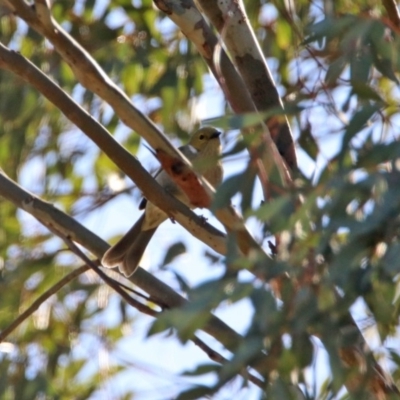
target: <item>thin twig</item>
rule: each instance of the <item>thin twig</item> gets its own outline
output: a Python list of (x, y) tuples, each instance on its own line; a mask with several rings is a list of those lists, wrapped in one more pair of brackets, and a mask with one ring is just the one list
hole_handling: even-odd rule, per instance
[[(196, 336), (192, 340), (194, 344), (195, 344), (207, 354), (210, 359), (220, 364), (230, 362), (220, 354), (207, 345), (206, 343)], [(246, 370), (241, 372), (240, 371), (240, 375), (247, 380), (259, 387), (263, 390), (265, 390), (265, 383), (260, 379), (255, 376), (251, 373)]]
[(111, 278), (102, 271), (95, 262), (87, 257), (72, 240), (65, 236), (59, 232), (58, 235), (66, 244), (70, 250), (80, 258), (108, 285), (115, 291), (129, 304), (135, 308), (139, 311), (145, 314), (155, 317), (159, 314), (159, 311), (156, 311), (145, 305), (141, 303), (132, 297), (120, 286), (118, 282)]
[(150, 296), (136, 290), (108, 276), (108, 279), (112, 281), (117, 285), (134, 294), (139, 297), (143, 298), (147, 302), (151, 302), (159, 306), (164, 309), (169, 307), (165, 304), (162, 304), (159, 300), (155, 299)]
[(30, 316), (49, 298), (54, 294), (58, 292), (61, 288), (83, 273), (90, 269), (88, 265), (84, 265), (71, 272), (59, 281), (35, 300), (30, 307), (29, 307), (13, 321), (10, 325), (0, 332), (0, 343), (4, 341), (6, 337), (20, 325), (24, 321)]
[[(123, 297), (125, 301), (139, 311), (143, 313), (156, 318), (160, 312), (157, 311), (139, 302), (130, 296), (122, 289), (120, 284), (102, 272), (100, 268), (91, 260), (67, 237), (63, 237), (62, 238), (72, 252), (82, 259), (92, 270), (101, 277), (101, 279), (111, 287), (119, 294)], [(208, 355), (210, 359), (221, 364), (229, 361), (220, 354), (207, 345), (207, 344), (197, 337), (193, 337), (192, 341)], [(247, 371), (244, 371), (240, 373), (243, 377), (261, 388), (265, 387), (264, 382)]]
[[(123, 297), (125, 301), (139, 311), (143, 313), (156, 318), (160, 312), (157, 311), (139, 302), (133, 298), (121, 288), (121, 285), (113, 279), (109, 277), (91, 260), (68, 238), (60, 236), (64, 241), (73, 253), (79, 257), (97, 274), (101, 277), (101, 279), (111, 287), (119, 294)], [(207, 344), (197, 337), (193, 337), (192, 341), (208, 355), (210, 359), (221, 364), (229, 361), (220, 354), (207, 345)], [(246, 379), (263, 389), (265, 385), (264, 382), (247, 371), (243, 371), (239, 373)]]

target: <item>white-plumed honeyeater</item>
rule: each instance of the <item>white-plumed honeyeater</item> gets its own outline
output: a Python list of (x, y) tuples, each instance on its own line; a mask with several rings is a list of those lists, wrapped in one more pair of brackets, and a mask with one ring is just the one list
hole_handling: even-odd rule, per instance
[[(168, 218), (167, 214), (144, 198), (140, 207), (145, 210), (143, 214), (128, 232), (113, 246), (105, 253), (102, 260), (102, 264), (106, 267), (112, 268), (118, 266), (121, 272), (128, 277), (134, 273), (150, 240), (155, 232), (158, 226)], [(221, 183), (223, 175), (223, 169), (219, 158), (221, 153), (220, 132), (212, 127), (202, 127), (191, 136), (188, 144), (181, 147), (178, 149), (193, 163), (195, 171), (203, 175), (212, 186), (216, 187)], [(169, 175), (162, 169), (156, 176), (157, 182), (169, 193), (177, 198), (187, 206), (192, 207), (187, 196), (175, 183)]]

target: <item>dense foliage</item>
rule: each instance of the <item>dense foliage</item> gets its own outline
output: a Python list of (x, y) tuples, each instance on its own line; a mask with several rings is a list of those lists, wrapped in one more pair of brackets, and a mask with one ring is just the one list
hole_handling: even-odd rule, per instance
[[(277, 83), (296, 142), (300, 171), (293, 171), (293, 185), (264, 200), (255, 171), (248, 167), (247, 141), (238, 133), (255, 115), (236, 119), (194, 45), (148, 0), (55, 1), (51, 9), (53, 17), (96, 60), (104, 71), (175, 144), (185, 140), (198, 122), (199, 106), (209, 103), (221, 114), (207, 112), (211, 123), (225, 128), (224, 161), (228, 175), (216, 194), (214, 209), (232, 202), (248, 223), (260, 247), (243, 256), (238, 252), (235, 233), (228, 234), (228, 253), (222, 257), (202, 246), (203, 260), (183, 254), (193, 249), (192, 238), (183, 233), (169, 246), (156, 245), (158, 265), (151, 265), (153, 273), (190, 299), (184, 306), (164, 311), (152, 321), (149, 333), (166, 346), (176, 346), (161, 333), (171, 329), (184, 344), (208, 324), (214, 311), (223, 317), (225, 311), (246, 304), (245, 315), (237, 313), (238, 328), (244, 336), (233, 343), (229, 352), (215, 345), (227, 359), (193, 360), (188, 378), (180, 380), (173, 395), (160, 389), (150, 398), (201, 398), (207, 395), (283, 399), (298, 398), (333, 399), (352, 394), (353, 398), (375, 398), (368, 385), (376, 367), (372, 354), (361, 345), (360, 365), (346, 360), (343, 349), (360, 346), (360, 334), (351, 320), (349, 309), (374, 351), (375, 359), (385, 358), (384, 368), (398, 384), (400, 380), (400, 355), (398, 351), (400, 246), (400, 172), (399, 113), (400, 29), (383, 1), (244, 1), (248, 16)], [(135, 363), (118, 359), (121, 346), (129, 346), (129, 337), (145, 317), (109, 288), (92, 270), (87, 270), (51, 295), (35, 312), (7, 336), (0, 345), (0, 399), (57, 399), (134, 398)], [(95, 231), (102, 220), (101, 234), (111, 241), (125, 232), (110, 210), (138, 202), (140, 193), (132, 182), (120, 176), (118, 168), (49, 101), (16, 74), (0, 68), (0, 167), (14, 181)], [(42, 294), (83, 264), (54, 233), (5, 198), (0, 189), (0, 330), (5, 329)], [(7, 1), (0, 1), (0, 43), (21, 53), (66, 91), (129, 150), (154, 168), (155, 162), (145, 154), (137, 133), (129, 131), (104, 101), (82, 86), (52, 44), (8, 8)], [(322, 346), (327, 353), (325, 376), (316, 368)], [(246, 367), (258, 380), (260, 389), (246, 379)], [(204, 272), (192, 278), (197, 261)], [(357, 385), (351, 380), (363, 370)], [(225, 385), (235, 377), (239, 385)], [(111, 365), (100, 360), (111, 356)], [(160, 310), (148, 298), (151, 309)]]

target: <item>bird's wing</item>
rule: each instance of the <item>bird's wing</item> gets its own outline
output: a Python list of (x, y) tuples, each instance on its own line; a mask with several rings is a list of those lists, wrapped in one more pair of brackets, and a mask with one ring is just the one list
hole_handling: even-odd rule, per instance
[[(176, 186), (172, 179), (169, 176), (163, 169), (164, 168), (159, 168), (153, 176), (163, 188), (169, 192), (173, 195), (177, 194)], [(198, 151), (190, 145), (185, 145), (178, 148), (187, 159), (192, 160), (196, 157)], [(147, 200), (144, 196), (139, 204), (139, 210), (144, 210), (147, 204)]]

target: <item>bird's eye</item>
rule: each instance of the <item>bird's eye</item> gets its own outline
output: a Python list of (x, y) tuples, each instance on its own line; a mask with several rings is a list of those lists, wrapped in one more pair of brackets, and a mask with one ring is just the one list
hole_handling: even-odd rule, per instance
[(205, 136), (203, 134), (198, 137), (200, 138), (198, 139), (203, 140)]

